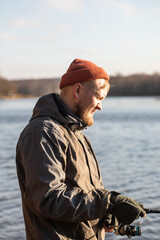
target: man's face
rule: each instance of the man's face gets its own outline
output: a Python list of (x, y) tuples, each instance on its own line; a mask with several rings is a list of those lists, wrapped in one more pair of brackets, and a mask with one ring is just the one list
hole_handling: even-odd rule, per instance
[(102, 110), (102, 105), (101, 101), (105, 98), (109, 90), (109, 84), (106, 80), (102, 79), (96, 79), (98, 80), (90, 81), (86, 82), (82, 84), (82, 89), (80, 93), (80, 97), (76, 107), (76, 115), (80, 118), (89, 126), (90, 126), (93, 124), (94, 120), (93, 121), (93, 116), (96, 110)]

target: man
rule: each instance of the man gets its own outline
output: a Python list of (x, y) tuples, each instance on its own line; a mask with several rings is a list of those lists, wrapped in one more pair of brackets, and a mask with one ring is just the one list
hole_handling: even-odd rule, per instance
[(145, 212), (140, 204), (129, 198), (123, 196), (115, 192), (109, 192), (103, 185), (97, 160), (90, 143), (81, 131), (88, 126), (93, 124), (93, 116), (96, 110), (101, 110), (102, 106), (101, 102), (106, 96), (109, 90), (109, 79), (108, 75), (104, 70), (93, 63), (82, 59), (75, 59), (61, 79), (60, 86), (61, 91), (60, 95), (55, 94), (51, 94), (41, 97), (34, 108), (32, 117), (29, 123), (23, 131), (18, 142), (16, 159), (18, 176), (22, 197), (23, 212), (25, 223), (27, 240), (71, 240), (75, 239), (80, 240), (88, 239), (97, 240), (103, 228), (107, 231), (114, 231), (112, 226), (114, 220), (124, 224), (129, 224), (140, 216), (145, 216)]

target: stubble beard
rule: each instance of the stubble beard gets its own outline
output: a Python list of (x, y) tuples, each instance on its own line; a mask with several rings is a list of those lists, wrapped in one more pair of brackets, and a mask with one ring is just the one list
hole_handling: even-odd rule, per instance
[(93, 116), (91, 116), (93, 117), (89, 116), (88, 112), (89, 114), (89, 109), (84, 108), (84, 106), (80, 104), (77, 104), (76, 111), (76, 115), (88, 125), (86, 126), (90, 126), (93, 125), (94, 121)]

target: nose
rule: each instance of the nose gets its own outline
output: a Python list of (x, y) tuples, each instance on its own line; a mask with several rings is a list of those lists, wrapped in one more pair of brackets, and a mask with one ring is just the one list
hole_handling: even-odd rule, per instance
[(100, 102), (99, 101), (96, 107), (98, 110), (102, 110), (102, 103)]

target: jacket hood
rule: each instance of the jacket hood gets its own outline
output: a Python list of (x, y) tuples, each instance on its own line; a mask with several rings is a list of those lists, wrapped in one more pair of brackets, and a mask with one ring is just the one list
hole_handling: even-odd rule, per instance
[(68, 126), (73, 130), (81, 130), (85, 128), (86, 127), (86, 123), (75, 115), (61, 99), (58, 94), (52, 93), (54, 94), (43, 95), (45, 96), (40, 97), (35, 106), (33, 110), (33, 112), (32, 116), (30, 120), (31, 121), (34, 119), (42, 117), (48, 117), (56, 121), (57, 121), (63, 125), (67, 125)]

